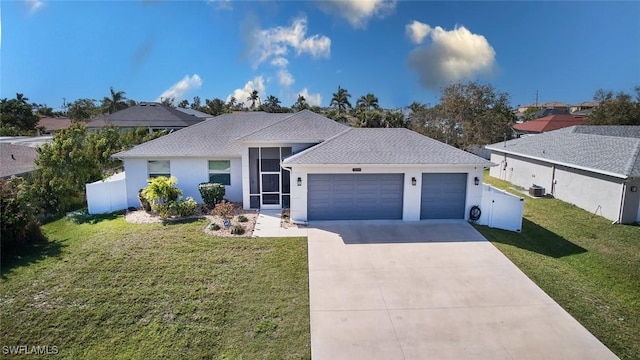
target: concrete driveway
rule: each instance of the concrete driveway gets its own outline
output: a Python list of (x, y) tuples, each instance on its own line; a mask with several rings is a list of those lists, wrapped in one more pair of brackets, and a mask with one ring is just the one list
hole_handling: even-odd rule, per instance
[(314, 222), (310, 224), (308, 234), (312, 358), (316, 360), (329, 359), (612, 359), (618, 358), (550, 298), (477, 231), (464, 221), (425, 221), (412, 223), (392, 221), (343, 221), (339, 222)]

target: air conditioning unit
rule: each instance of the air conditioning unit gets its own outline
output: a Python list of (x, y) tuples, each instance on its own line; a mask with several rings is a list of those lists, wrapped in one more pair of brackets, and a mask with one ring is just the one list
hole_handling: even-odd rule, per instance
[(534, 184), (529, 188), (529, 195), (533, 196), (534, 197), (543, 197), (545, 194), (545, 188)]

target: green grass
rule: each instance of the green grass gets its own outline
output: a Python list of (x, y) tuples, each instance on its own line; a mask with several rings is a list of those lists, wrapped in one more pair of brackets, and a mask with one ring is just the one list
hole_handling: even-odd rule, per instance
[[(525, 273), (585, 327), (622, 359), (640, 359), (640, 227), (632, 225), (612, 225), (610, 221), (562, 201), (548, 198), (534, 199), (525, 196), (523, 225), (521, 234), (479, 226), (475, 227)], [(486, 174), (484, 181), (517, 194), (509, 183), (492, 178)]]
[(170, 225), (136, 225), (126, 223), (120, 215), (77, 224), (63, 219), (42, 226), (51, 243), (33, 249), (31, 253), (3, 261), (0, 285), (0, 345), (56, 346), (62, 358), (115, 359), (160, 358), (279, 359), (310, 358), (309, 310), (306, 238), (219, 238), (205, 235), (202, 230), (206, 223), (202, 220)]

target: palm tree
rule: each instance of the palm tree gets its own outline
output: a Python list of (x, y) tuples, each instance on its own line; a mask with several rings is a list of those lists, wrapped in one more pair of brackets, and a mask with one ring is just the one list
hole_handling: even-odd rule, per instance
[(110, 87), (110, 97), (103, 97), (102, 104), (103, 112), (107, 112), (111, 114), (115, 112), (126, 108), (127, 106), (125, 94), (127, 94), (123, 91), (117, 91), (119, 92), (114, 91), (113, 87)]
[(280, 100), (276, 97), (272, 95), (269, 95), (266, 100), (265, 103), (266, 106), (271, 109), (275, 109), (280, 107)]
[(351, 96), (347, 90), (338, 86), (338, 92), (334, 93), (331, 101), (330, 106), (337, 108), (339, 117), (342, 112), (346, 112), (347, 108), (353, 108), (349, 101), (349, 99)]
[(362, 96), (357, 100), (356, 105), (357, 108), (364, 109), (368, 110), (379, 109), (378, 99), (374, 94), (370, 93), (367, 94), (363, 96)]
[(255, 109), (255, 104), (257, 100), (259, 104), (260, 102), (259, 94), (257, 90), (253, 90), (249, 96), (247, 97), (247, 101), (251, 101), (251, 108), (254, 109)]
[(309, 105), (308, 105), (304, 96), (300, 94), (299, 93), (296, 103), (291, 107), (297, 111), (301, 111), (307, 109), (309, 109)]
[(227, 108), (231, 110), (235, 110), (237, 106), (237, 99), (233, 96), (231, 96), (227, 102), (226, 105)]
[(26, 97), (24, 97), (24, 94), (20, 93), (16, 93), (16, 100), (21, 103), (24, 104), (28, 105), (28, 100), (30, 100)]

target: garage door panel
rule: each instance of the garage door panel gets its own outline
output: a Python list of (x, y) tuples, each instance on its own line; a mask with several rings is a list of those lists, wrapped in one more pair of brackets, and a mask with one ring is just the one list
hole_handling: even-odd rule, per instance
[(308, 200), (308, 220), (336, 220), (343, 219), (348, 220), (383, 219), (402, 219), (403, 184), (404, 174), (309, 174), (308, 179), (309, 183), (307, 196)]
[(421, 214), (421, 219), (463, 219), (465, 210), (467, 173), (424, 173), (422, 177)]

